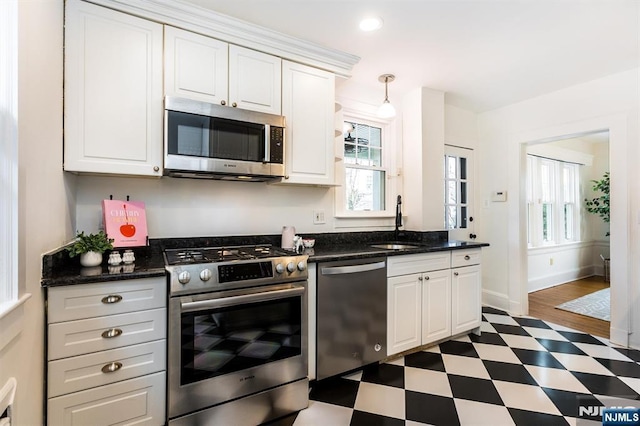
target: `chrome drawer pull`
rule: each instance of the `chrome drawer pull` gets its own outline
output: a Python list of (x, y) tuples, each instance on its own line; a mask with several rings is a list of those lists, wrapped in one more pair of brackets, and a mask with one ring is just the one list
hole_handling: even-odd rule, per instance
[(112, 373), (117, 371), (123, 367), (122, 363), (118, 362), (112, 362), (112, 363), (104, 365), (101, 370), (104, 373)]
[(101, 299), (102, 303), (107, 304), (112, 304), (120, 302), (123, 298), (122, 296), (118, 295), (110, 295), (106, 296)]
[(120, 336), (123, 332), (121, 329), (117, 328), (113, 328), (105, 331), (100, 335), (104, 338), (112, 338)]
[(466, 260), (470, 260), (470, 256), (469, 255), (465, 255), (464, 258)]

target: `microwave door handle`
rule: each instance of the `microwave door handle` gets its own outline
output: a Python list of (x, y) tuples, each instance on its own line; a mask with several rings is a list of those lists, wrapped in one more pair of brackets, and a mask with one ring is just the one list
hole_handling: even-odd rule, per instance
[(268, 163), (270, 160), (270, 130), (271, 125), (266, 125), (264, 126), (264, 130), (265, 152), (264, 150), (265, 154), (263, 161), (264, 163)]

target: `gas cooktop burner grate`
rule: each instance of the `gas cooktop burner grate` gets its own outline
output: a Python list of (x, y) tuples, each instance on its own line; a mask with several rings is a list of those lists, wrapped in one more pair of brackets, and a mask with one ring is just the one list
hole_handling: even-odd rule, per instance
[(252, 246), (204, 248), (180, 249), (169, 249), (165, 250), (166, 259), (168, 265), (178, 265), (204, 263), (219, 262), (238, 260), (248, 260), (291, 255), (289, 253), (271, 246), (264, 245), (262, 246)]

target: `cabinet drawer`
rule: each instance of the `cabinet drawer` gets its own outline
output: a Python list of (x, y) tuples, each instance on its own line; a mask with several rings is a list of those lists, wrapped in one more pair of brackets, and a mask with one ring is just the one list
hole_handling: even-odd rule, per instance
[(53, 323), (136, 311), (166, 307), (166, 282), (164, 277), (159, 277), (99, 283), (87, 284), (50, 288), (48, 298), (48, 322)]
[[(49, 376), (48, 384), (50, 397), (58, 396), (132, 378), (160, 371), (166, 369), (166, 339), (157, 341), (68, 358), (49, 362), (48, 366)], [(106, 370), (109, 366), (116, 367), (115, 371)]]
[(48, 359), (52, 360), (95, 352), (162, 339), (166, 337), (166, 308), (158, 309), (72, 321), (51, 324), (48, 328)]
[(388, 257), (387, 276), (396, 276), (417, 273), (425, 272), (450, 268), (451, 257), (449, 251), (443, 252), (393, 256)]
[(129, 424), (154, 426), (165, 424), (165, 372), (159, 373), (99, 387), (94, 389), (54, 398), (48, 400), (48, 425), (54, 426), (74, 426), (131, 425)]
[(453, 268), (460, 267), (477, 264), (480, 264), (481, 258), (481, 249), (471, 249), (469, 250), (457, 250), (451, 252), (451, 267)]

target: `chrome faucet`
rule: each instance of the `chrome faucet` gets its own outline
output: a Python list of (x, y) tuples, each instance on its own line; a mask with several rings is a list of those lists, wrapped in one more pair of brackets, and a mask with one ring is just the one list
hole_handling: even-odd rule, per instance
[(397, 197), (396, 211), (395, 224), (395, 230), (394, 234), (395, 240), (399, 240), (398, 239), (400, 235), (400, 230), (399, 228), (403, 226), (402, 221), (402, 217), (401, 206), (402, 202), (401, 197), (399, 194)]

